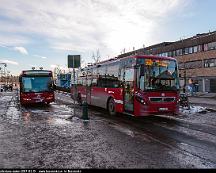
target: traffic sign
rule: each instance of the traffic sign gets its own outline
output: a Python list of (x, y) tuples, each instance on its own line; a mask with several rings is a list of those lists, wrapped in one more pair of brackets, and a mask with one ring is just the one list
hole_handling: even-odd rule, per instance
[(79, 68), (80, 66), (80, 55), (68, 55), (68, 68)]

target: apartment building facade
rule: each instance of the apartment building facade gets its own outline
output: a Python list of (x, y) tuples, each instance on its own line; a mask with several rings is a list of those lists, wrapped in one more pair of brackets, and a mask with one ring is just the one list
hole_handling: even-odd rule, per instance
[(180, 80), (180, 84), (182, 88), (187, 85), (192, 83), (196, 83), (197, 88), (199, 92), (209, 92), (216, 93), (216, 31), (214, 32), (205, 33), (201, 34), (198, 34), (195, 36), (185, 39), (180, 40), (175, 42), (166, 42), (144, 48), (136, 50), (123, 54), (119, 55), (119, 58), (126, 56), (133, 55), (144, 55), (142, 54), (150, 55), (167, 56), (176, 58), (179, 64)]

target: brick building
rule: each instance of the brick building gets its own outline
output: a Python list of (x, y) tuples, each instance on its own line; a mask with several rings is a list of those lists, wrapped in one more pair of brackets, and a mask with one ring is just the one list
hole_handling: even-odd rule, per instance
[(167, 56), (176, 58), (179, 64), (180, 80), (181, 87), (183, 88), (183, 86), (193, 82), (197, 84), (199, 92), (211, 92), (216, 93), (216, 31), (214, 32), (205, 33), (201, 34), (197, 34), (196, 36), (174, 42), (166, 42), (155, 45), (140, 49), (134, 51), (119, 55), (119, 59), (121, 57), (132, 55), (141, 55), (143, 54), (150, 55)]

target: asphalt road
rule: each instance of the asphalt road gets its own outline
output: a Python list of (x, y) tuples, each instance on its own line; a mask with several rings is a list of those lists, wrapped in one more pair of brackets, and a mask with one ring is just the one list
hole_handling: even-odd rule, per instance
[[(77, 106), (74, 113), (73, 102), (69, 96), (61, 93), (56, 93), (57, 101), (48, 106), (42, 105), (27, 107), (20, 107), (17, 101), (16, 92), (11, 93), (0, 93), (0, 168), (65, 168), (63, 169), (72, 168), (216, 168), (216, 143), (216, 131), (215, 127), (207, 124), (203, 124), (177, 121), (172, 119), (161, 117), (156, 117), (134, 118), (123, 115), (119, 115), (115, 117), (110, 117), (104, 110), (92, 107), (89, 110), (90, 121), (86, 122), (80, 119), (82, 112), (81, 107)], [(206, 116), (212, 116), (212, 112), (206, 113)]]

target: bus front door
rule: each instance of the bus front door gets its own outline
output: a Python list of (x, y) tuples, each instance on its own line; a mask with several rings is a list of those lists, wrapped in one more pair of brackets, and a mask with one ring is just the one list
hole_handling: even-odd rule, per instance
[(129, 113), (133, 113), (134, 111), (134, 81), (133, 83), (134, 79), (134, 69), (130, 68), (131, 69), (125, 69), (124, 78), (124, 83), (123, 87), (124, 91), (124, 111)]

